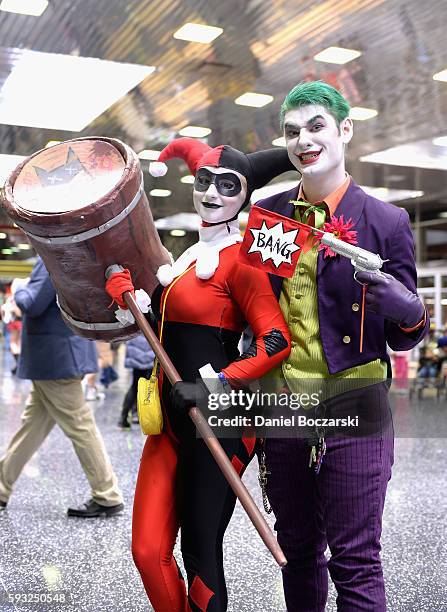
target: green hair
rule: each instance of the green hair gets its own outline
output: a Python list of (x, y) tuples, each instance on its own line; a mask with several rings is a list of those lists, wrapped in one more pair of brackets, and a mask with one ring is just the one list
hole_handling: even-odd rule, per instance
[(280, 114), (280, 125), (282, 130), (284, 125), (284, 116), (287, 111), (309, 105), (319, 105), (325, 108), (334, 118), (338, 126), (345, 118), (349, 116), (350, 106), (346, 99), (342, 96), (338, 90), (322, 81), (312, 81), (310, 82), (302, 82), (295, 86), (287, 95), (281, 107)]

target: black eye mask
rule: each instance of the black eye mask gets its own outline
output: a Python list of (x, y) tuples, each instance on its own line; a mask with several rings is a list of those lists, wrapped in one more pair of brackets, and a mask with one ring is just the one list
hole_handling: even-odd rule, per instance
[(230, 172), (219, 174), (215, 174), (204, 168), (200, 168), (195, 176), (194, 189), (200, 192), (206, 192), (213, 182), (217, 190), (220, 195), (230, 197), (238, 195), (242, 191), (242, 186), (239, 178), (235, 173)]

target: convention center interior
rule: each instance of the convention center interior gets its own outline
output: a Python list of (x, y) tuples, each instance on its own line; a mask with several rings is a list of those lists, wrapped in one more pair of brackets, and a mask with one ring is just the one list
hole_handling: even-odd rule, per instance
[(363, 612), (447, 612), (447, 2), (443, 0), (0, 0), (0, 612)]

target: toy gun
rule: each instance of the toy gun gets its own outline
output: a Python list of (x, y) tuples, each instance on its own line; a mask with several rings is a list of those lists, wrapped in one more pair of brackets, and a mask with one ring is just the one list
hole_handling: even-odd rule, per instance
[(356, 272), (361, 271), (366, 271), (379, 274), (382, 266), (387, 260), (382, 260), (381, 256), (367, 250), (343, 241), (337, 238), (331, 232), (323, 232), (319, 230), (313, 230), (313, 234), (318, 237), (321, 243), (331, 248), (336, 253), (350, 259), (355, 270), (354, 277)]

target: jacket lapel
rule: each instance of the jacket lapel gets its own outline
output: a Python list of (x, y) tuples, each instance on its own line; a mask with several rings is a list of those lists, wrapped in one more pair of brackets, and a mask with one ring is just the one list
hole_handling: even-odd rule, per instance
[[(358, 223), (363, 212), (366, 196), (365, 192), (351, 179), (349, 186), (345, 194), (337, 207), (335, 215), (338, 219), (342, 214), (345, 222), (351, 219), (352, 221), (352, 228), (355, 230)], [(328, 257), (324, 258), (324, 252), (322, 251), (318, 254), (317, 277), (321, 275), (330, 261), (335, 258)]]
[(275, 208), (275, 212), (289, 218), (293, 218), (295, 206), (289, 202), (292, 200), (297, 200), (298, 194), (299, 183), (298, 186), (289, 191), (284, 193), (278, 203), (277, 207)]
[(351, 179), (348, 189), (337, 207), (336, 214), (338, 219), (342, 214), (345, 221), (352, 219), (354, 230), (362, 214), (367, 196), (365, 192)]

